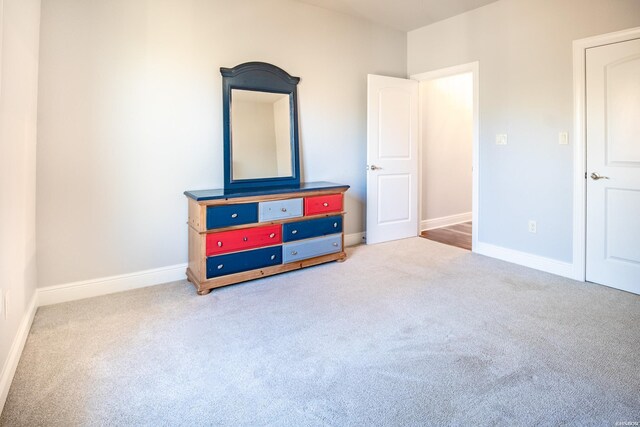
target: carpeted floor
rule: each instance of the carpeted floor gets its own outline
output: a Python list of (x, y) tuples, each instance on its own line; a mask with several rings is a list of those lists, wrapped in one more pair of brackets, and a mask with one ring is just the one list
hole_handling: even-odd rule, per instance
[(448, 425), (609, 425), (640, 420), (640, 296), (590, 284), (580, 283), (492, 259), (418, 237), (379, 245), (351, 248), (346, 263), (334, 263), (217, 290), (201, 298), (187, 281), (39, 308), (0, 420), (6, 426), (72, 425), (271, 425), (275, 426)]

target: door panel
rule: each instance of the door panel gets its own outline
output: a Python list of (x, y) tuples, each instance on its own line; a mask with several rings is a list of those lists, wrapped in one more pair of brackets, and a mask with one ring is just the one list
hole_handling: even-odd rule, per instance
[(627, 224), (632, 224), (639, 221), (638, 217), (640, 214), (640, 191), (634, 190), (607, 188), (605, 197), (606, 239), (606, 258), (636, 264), (640, 261), (640, 227), (628, 227)]
[(393, 87), (386, 87), (380, 89), (378, 93), (379, 97), (379, 124), (380, 140), (378, 146), (379, 150), (378, 159), (408, 159), (411, 155), (412, 136), (411, 121), (411, 104), (412, 100), (411, 95), (406, 89), (400, 89)]
[(605, 112), (606, 116), (605, 139), (607, 154), (607, 165), (621, 164), (620, 165), (633, 163), (635, 167), (640, 167), (640, 145), (639, 141), (640, 129), (640, 78), (640, 55), (633, 55), (607, 65), (605, 71), (606, 80), (605, 87)]
[(411, 198), (411, 176), (408, 174), (386, 174), (378, 176), (378, 193), (383, 199), (385, 203), (379, 203), (378, 208), (378, 220), (380, 224), (392, 223), (402, 221), (409, 221), (411, 217), (410, 204), (405, 202)]
[(587, 49), (586, 57), (587, 129), (587, 176), (595, 173), (604, 178), (587, 178), (587, 216), (586, 279), (590, 281), (640, 294), (640, 119), (640, 39), (618, 43)]
[(418, 196), (417, 192), (418, 158), (418, 82), (410, 80), (380, 76), (368, 75), (368, 88), (367, 203), (367, 243), (369, 244), (415, 236), (418, 232)]

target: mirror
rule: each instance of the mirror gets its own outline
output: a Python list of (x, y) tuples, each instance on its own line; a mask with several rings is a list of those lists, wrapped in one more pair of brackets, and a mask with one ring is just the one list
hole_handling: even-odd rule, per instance
[(224, 170), (224, 190), (243, 190), (268, 187), (299, 186), (300, 180), (298, 146), (297, 98), (297, 84), (300, 78), (291, 76), (283, 70), (273, 65), (260, 62), (249, 62), (230, 68), (220, 68), (223, 80)]
[(288, 177), (292, 175), (291, 149), (290, 136), (290, 98), (288, 94), (262, 92), (237, 89), (232, 89), (231, 95), (232, 175), (232, 180), (279, 177)]

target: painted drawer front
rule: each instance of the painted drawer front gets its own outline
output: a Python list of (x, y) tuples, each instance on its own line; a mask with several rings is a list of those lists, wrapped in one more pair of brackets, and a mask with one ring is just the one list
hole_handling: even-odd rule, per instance
[(255, 250), (215, 256), (207, 258), (206, 264), (207, 268), (207, 279), (211, 278), (270, 266), (277, 265), (282, 263), (282, 246), (275, 246), (273, 247), (263, 248)]
[(278, 244), (282, 242), (281, 225), (269, 225), (271, 226), (255, 227), (207, 234), (206, 239), (206, 255), (210, 256), (218, 254), (250, 249)]
[(334, 217), (321, 218), (290, 223), (283, 224), (283, 241), (286, 242), (299, 240), (342, 232), (342, 216), (332, 216)]
[(303, 203), (302, 198), (295, 198), (297, 199), (280, 200), (276, 201), (260, 202), (259, 205), (259, 221), (262, 222), (303, 216)]
[(332, 195), (328, 195), (309, 197), (305, 198), (305, 215), (313, 215), (331, 212), (342, 212), (342, 194), (334, 194)]
[(207, 208), (207, 216), (206, 221), (207, 225), (207, 229), (212, 229), (244, 224), (257, 223), (258, 221), (258, 203), (247, 203), (243, 204), (235, 204), (219, 206), (211, 206)]
[(342, 234), (337, 234), (298, 242), (290, 243), (283, 245), (283, 262), (286, 263), (311, 258), (318, 256), (339, 252), (342, 250)]

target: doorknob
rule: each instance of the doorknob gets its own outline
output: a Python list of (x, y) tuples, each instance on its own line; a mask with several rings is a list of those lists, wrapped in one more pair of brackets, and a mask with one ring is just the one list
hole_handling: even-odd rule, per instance
[(379, 170), (383, 168), (381, 167), (379, 167), (375, 165), (370, 165), (368, 168), (368, 169), (373, 170)]
[(594, 172), (589, 176), (594, 180), (607, 179), (609, 179), (609, 177), (605, 176), (600, 176), (598, 173)]

